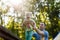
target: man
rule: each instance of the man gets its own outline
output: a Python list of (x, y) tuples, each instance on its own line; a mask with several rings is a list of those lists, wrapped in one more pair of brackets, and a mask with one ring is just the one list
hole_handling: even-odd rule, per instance
[(37, 40), (48, 40), (48, 35), (49, 37), (48, 31), (45, 30), (46, 27), (44, 23), (42, 21), (40, 24), (40, 28), (39, 29), (35, 27), (34, 26), (34, 31), (35, 29), (37, 33), (34, 33), (33, 35), (36, 39)]
[(25, 29), (25, 40), (31, 40), (32, 39), (33, 31), (33, 27), (35, 27), (35, 25), (36, 25), (34, 20), (32, 18), (31, 20), (32, 13), (28, 12), (26, 15), (26, 17), (23, 22), (23, 26)]

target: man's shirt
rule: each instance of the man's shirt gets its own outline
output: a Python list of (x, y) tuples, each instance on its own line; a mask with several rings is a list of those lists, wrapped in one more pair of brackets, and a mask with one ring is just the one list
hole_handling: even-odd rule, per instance
[[(34, 33), (33, 35), (36, 39), (37, 40), (42, 40), (42, 35), (38, 34), (39, 33)], [(44, 40), (48, 40), (49, 35), (48, 31), (44, 30), (43, 29), (44, 33)]]

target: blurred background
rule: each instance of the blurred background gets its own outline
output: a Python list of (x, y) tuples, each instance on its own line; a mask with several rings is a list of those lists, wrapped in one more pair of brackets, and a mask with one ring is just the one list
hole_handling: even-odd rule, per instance
[[(25, 40), (24, 31), (21, 26), (22, 23), (25, 17), (25, 15), (26, 13), (24, 12), (32, 12), (32, 19), (35, 20), (37, 28), (38, 26), (39, 28), (39, 22), (41, 22), (41, 21), (45, 23), (47, 25), (46, 29), (49, 33), (49, 40), (53, 40), (55, 37), (60, 31), (60, 0), (0, 0), (0, 25), (1, 25), (9, 30), (11, 30), (13, 34), (17, 35), (17, 36), (23, 40)], [(32, 36), (32, 40), (35, 40), (34, 36), (33, 38)], [(0, 37), (0, 40), (2, 40), (4, 39)]]

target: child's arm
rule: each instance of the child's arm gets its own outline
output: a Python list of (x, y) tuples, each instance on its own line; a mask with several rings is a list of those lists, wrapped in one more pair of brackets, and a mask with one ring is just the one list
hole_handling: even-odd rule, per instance
[(32, 20), (33, 26), (34, 27), (36, 27), (36, 24), (34, 20)]
[(25, 20), (23, 21), (21, 26), (22, 26), (23, 29), (25, 25)]

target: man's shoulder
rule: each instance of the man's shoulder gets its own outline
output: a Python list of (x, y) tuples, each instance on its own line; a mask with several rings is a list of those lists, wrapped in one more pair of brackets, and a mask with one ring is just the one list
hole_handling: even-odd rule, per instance
[(45, 30), (44, 32), (45, 36), (49, 36), (49, 35), (48, 31)]
[(46, 29), (45, 32), (48, 32)]
[(49, 32), (45, 30), (44, 32), (47, 33)]

